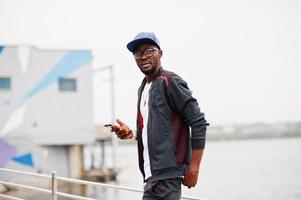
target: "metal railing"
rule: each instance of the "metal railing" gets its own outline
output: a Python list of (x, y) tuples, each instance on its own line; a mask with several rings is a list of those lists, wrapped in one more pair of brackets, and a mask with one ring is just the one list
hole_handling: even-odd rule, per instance
[[(95, 182), (76, 179), (61, 177), (56, 176), (56, 172), (51, 172), (51, 175), (49, 175), (27, 172), (14, 170), (12, 169), (0, 168), (0, 171), (9, 173), (18, 174), (35, 177), (44, 178), (51, 180), (51, 187), (50, 189), (46, 189), (27, 185), (9, 182), (0, 180), (0, 184), (8, 186), (14, 188), (20, 188), (45, 193), (47, 193), (51, 195), (51, 200), (57, 200), (59, 196), (60, 197), (64, 197), (69, 199), (82, 200), (98, 200), (96, 199), (82, 196), (71, 194), (60, 192), (58, 192), (58, 181), (62, 181), (64, 182), (71, 183), (80, 184), (88, 186), (94, 186), (122, 190), (134, 192), (143, 193), (143, 191), (141, 190), (128, 187), (119, 186), (115, 185), (101, 183)], [(1, 194), (0, 192), (0, 197), (2, 197), (6, 199), (17, 200), (27, 200), (25, 199), (19, 198), (11, 196), (6, 194)], [(181, 199), (186, 200), (201, 200), (200, 198), (184, 196), (183, 195)]]

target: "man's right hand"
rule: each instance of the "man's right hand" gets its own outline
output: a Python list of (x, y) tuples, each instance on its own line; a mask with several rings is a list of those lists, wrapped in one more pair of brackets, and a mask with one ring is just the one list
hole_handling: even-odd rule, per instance
[(134, 136), (133, 131), (124, 123), (119, 119), (116, 119), (116, 123), (117, 121), (118, 125), (112, 125), (111, 130), (111, 132), (116, 132), (114, 133), (118, 136), (117, 137), (123, 140), (128, 139), (132, 139)]

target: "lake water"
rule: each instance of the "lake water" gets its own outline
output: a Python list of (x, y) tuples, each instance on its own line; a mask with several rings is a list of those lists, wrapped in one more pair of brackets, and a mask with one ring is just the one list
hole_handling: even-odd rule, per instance
[[(183, 194), (189, 196), (194, 196), (202, 199), (215, 200), (287, 200), (301, 200), (301, 138), (286, 138), (284, 139), (271, 139), (249, 140), (207, 142), (200, 172), (198, 186), (192, 189), (183, 188)], [(118, 147), (118, 165), (121, 171), (118, 177), (118, 182), (113, 184), (141, 189), (143, 188), (142, 178), (138, 168), (136, 146), (134, 145), (122, 145)], [(97, 189), (90, 188), (88, 193), (93, 193), (93, 197), (102, 200), (110, 200), (141, 199), (141, 193), (118, 191), (111, 189)]]

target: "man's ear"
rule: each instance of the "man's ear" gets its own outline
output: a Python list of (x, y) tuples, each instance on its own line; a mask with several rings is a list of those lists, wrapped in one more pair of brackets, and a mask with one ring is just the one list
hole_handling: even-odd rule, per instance
[(163, 56), (163, 51), (161, 50), (159, 50), (160, 58)]

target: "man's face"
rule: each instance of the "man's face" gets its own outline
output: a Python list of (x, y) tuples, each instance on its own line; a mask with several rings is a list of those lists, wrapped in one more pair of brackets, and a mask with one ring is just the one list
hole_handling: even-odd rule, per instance
[(162, 56), (162, 52), (156, 45), (148, 44), (143, 44), (139, 46), (138, 46), (136, 50), (133, 52), (137, 64), (141, 71), (146, 75), (150, 75), (156, 72), (157, 70), (160, 66), (161, 65), (160, 60)]

